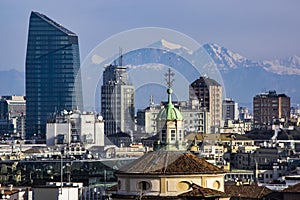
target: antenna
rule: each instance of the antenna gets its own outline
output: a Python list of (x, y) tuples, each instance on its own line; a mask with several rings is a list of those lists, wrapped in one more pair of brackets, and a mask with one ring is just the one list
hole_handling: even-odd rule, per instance
[(150, 105), (154, 105), (153, 95), (151, 95), (150, 98)]
[(165, 74), (165, 78), (168, 88), (171, 88), (173, 84), (174, 80), (173, 78), (175, 74), (171, 71), (171, 68), (169, 68), (167, 73)]
[(119, 66), (123, 66), (122, 59), (123, 61), (122, 49), (123, 48), (119, 47)]

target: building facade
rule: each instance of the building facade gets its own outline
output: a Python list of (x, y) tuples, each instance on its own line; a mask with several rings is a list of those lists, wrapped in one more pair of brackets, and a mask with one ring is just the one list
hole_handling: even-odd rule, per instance
[(128, 133), (134, 131), (134, 87), (129, 81), (127, 72), (126, 67), (113, 65), (108, 65), (103, 73), (103, 84), (101, 87), (101, 113), (103, 117), (104, 121), (104, 130), (106, 136), (114, 135), (120, 132), (124, 132)]
[(78, 38), (76, 34), (50, 19), (46, 16), (37, 12), (32, 12), (30, 16), (27, 47), (26, 62), (26, 98), (27, 102), (26, 113), (26, 138), (30, 139), (35, 138), (45, 142), (46, 136), (46, 121), (55, 111), (77, 109), (82, 110), (82, 93), (80, 71), (80, 64)]
[(277, 94), (276, 91), (269, 91), (269, 92), (256, 95), (253, 99), (253, 106), (254, 114), (253, 118), (254, 122), (254, 127), (257, 128), (268, 126), (272, 124), (275, 120), (282, 120), (286, 122), (288, 118), (289, 120), (290, 114), (290, 97), (284, 94)]
[(47, 125), (47, 145), (51, 146), (59, 144), (65, 144), (69, 145), (72, 143), (79, 143), (85, 145), (91, 145), (104, 146), (104, 123), (101, 116), (99, 116), (91, 112), (85, 112), (81, 113), (80, 111), (74, 110), (69, 112), (65, 110), (55, 115), (54, 118), (48, 120)]
[(4, 135), (5, 134), (8, 136), (15, 136), (23, 138), (25, 135), (25, 127), (26, 105), (26, 101), (24, 96), (3, 96), (1, 97), (0, 98), (0, 133)]
[(199, 100), (200, 106), (201, 107), (207, 110), (210, 114), (210, 118), (211, 128), (210, 133), (215, 133), (219, 132), (219, 129), (222, 125), (222, 87), (218, 82), (213, 79), (203, 76), (191, 83), (189, 87), (189, 95), (190, 101), (197, 99)]
[[(174, 104), (180, 111), (184, 119), (184, 130), (185, 132), (189, 132), (208, 133), (210, 130), (210, 113), (201, 108), (200, 108), (198, 104), (196, 105), (193, 103), (189, 104), (188, 102), (178, 102)], [(157, 115), (163, 107), (163, 103), (160, 105), (151, 104), (145, 109), (138, 110), (137, 115), (137, 131), (150, 134), (150, 135), (154, 135), (157, 131), (157, 120), (156, 122)]]
[(236, 102), (231, 98), (225, 98), (222, 103), (222, 105), (223, 111), (222, 109), (223, 121), (226, 122), (228, 120), (238, 120), (239, 118), (239, 116), (238, 103)]

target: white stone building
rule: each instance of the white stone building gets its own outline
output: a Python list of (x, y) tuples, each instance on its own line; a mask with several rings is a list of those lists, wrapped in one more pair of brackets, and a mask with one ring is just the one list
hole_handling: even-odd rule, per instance
[(70, 112), (64, 111), (54, 116), (54, 119), (48, 120), (46, 130), (47, 140), (46, 142), (48, 146), (59, 144), (63, 144), (80, 143), (88, 145), (104, 146), (104, 124), (101, 116), (98, 116), (91, 112), (85, 112), (81, 113), (78, 111), (72, 111)]

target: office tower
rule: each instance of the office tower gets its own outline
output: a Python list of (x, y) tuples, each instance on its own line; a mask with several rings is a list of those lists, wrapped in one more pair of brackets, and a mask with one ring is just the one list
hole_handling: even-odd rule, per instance
[(26, 60), (26, 97), (27, 101), (26, 114), (26, 138), (30, 139), (32, 138), (45, 140), (46, 136), (46, 125), (47, 119), (57, 112), (64, 110), (68, 110), (77, 109), (82, 110), (82, 95), (80, 71), (80, 64), (78, 38), (76, 34), (50, 19), (46, 16), (37, 12), (32, 12), (30, 16)]
[(239, 116), (238, 103), (236, 102), (231, 98), (225, 98), (223, 101), (222, 105), (223, 109), (222, 113), (223, 115), (223, 121), (226, 122), (228, 120), (238, 120), (239, 118)]
[(103, 84), (101, 87), (101, 111), (104, 121), (104, 132), (106, 136), (116, 135), (117, 133), (124, 132), (128, 133), (133, 131), (134, 127), (134, 86), (129, 82), (128, 78), (128, 74), (125, 66), (108, 65), (103, 73)]
[(202, 108), (207, 110), (210, 114), (210, 120), (211, 128), (210, 133), (217, 133), (222, 123), (222, 86), (216, 81), (215, 80), (205, 76), (202, 76), (189, 85), (189, 97), (190, 101), (199, 100), (200, 106)]
[(256, 95), (253, 99), (253, 105), (254, 115), (253, 117), (254, 121), (254, 125), (256, 128), (265, 127), (269, 125), (272, 125), (275, 120), (280, 120), (285, 122), (289, 119), (290, 113), (290, 97), (284, 94), (277, 94), (276, 91), (269, 91), (269, 92)]

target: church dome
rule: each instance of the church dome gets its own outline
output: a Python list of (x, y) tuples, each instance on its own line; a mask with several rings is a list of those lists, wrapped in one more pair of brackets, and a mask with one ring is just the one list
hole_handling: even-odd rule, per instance
[(170, 121), (179, 120), (183, 120), (182, 114), (181, 113), (172, 103), (171, 99), (172, 89), (170, 88), (167, 89), (168, 97), (168, 104), (159, 112), (157, 116), (157, 120), (161, 120), (159, 121), (165, 120)]

